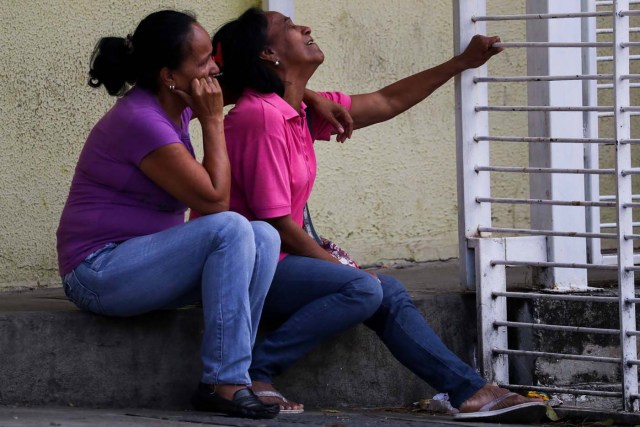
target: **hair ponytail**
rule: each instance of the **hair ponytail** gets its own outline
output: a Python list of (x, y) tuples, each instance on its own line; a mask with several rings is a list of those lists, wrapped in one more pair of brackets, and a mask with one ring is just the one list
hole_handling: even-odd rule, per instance
[(170, 10), (162, 10), (149, 15), (140, 22), (133, 34), (125, 38), (117, 37), (106, 37), (99, 40), (95, 47), (91, 58), (88, 84), (92, 87), (97, 88), (103, 85), (111, 96), (122, 96), (133, 84), (157, 92), (158, 78), (161, 69), (166, 67), (172, 70), (179, 68), (185, 57), (189, 54), (192, 31), (192, 25), (197, 22), (194, 15), (187, 13)]
[(88, 84), (92, 87), (97, 88), (103, 85), (111, 96), (120, 96), (124, 94), (135, 81), (132, 70), (133, 64), (132, 56), (133, 52), (130, 42), (128, 44), (127, 39), (119, 37), (106, 37), (99, 40), (94, 49), (91, 59)]

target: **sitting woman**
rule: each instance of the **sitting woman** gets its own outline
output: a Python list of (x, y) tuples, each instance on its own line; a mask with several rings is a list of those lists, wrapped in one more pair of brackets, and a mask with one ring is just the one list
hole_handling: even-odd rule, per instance
[[(273, 379), (321, 342), (362, 322), (374, 331), (399, 361), (436, 389), (450, 394), (452, 404), (464, 413), (479, 413), (475, 416), (519, 416), (529, 420), (545, 414), (545, 406), (538, 400), (532, 400), (487, 383), (476, 372), (448, 350), (417, 310), (402, 284), (393, 278), (342, 265), (303, 230), (303, 209), (309, 197), (316, 174), (316, 162), (313, 145), (315, 139), (328, 139), (333, 127), (314, 112), (309, 119), (302, 100), (307, 83), (324, 58), (308, 27), (297, 25), (280, 13), (250, 9), (237, 19), (223, 26), (213, 38), (215, 56), (220, 59), (224, 76), (220, 82), (227, 92), (241, 95), (225, 120), (225, 131), (232, 171), (231, 208), (252, 220), (266, 220), (278, 230), (282, 243), (282, 253), (265, 304), (264, 315), (282, 320), (279, 327), (267, 335), (254, 349), (250, 373), (254, 391), (266, 402), (280, 404), (282, 412), (301, 412), (303, 405), (285, 400), (272, 385)], [(466, 69), (480, 66), (501, 50), (491, 46), (500, 39), (494, 37), (475, 36), (464, 53), (436, 67), (403, 79), (374, 93), (350, 96), (336, 92), (321, 94), (347, 108), (352, 116), (354, 128), (360, 128), (390, 119), (421, 101), (452, 77)]]
[[(188, 14), (167, 10), (154, 13), (142, 20), (132, 36), (103, 38), (97, 44), (92, 57), (89, 84), (93, 87), (104, 85), (110, 95), (121, 96), (90, 132), (79, 159), (57, 233), (59, 269), (67, 296), (81, 309), (107, 316), (135, 316), (143, 313), (202, 302), (204, 325), (202, 347), (203, 375), (192, 401), (197, 409), (220, 412), (239, 417), (274, 418), (280, 407), (262, 403), (248, 387), (251, 382), (248, 372), (252, 349), (264, 301), (277, 264), (280, 242), (277, 232), (266, 222), (250, 222), (238, 213), (229, 212), (230, 170), (223, 129), (223, 100), (216, 76), (220, 71), (211, 56), (212, 46), (208, 33)], [(188, 128), (192, 115), (199, 120), (203, 137), (204, 161), (202, 165), (195, 159)], [(184, 223), (186, 207), (207, 214), (194, 221)]]

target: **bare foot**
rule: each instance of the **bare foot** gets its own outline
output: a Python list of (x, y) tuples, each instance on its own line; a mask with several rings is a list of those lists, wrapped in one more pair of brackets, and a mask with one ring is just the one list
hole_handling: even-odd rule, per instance
[[(492, 384), (487, 384), (473, 395), (462, 403), (459, 408), (460, 412), (465, 413), (482, 411), (482, 409), (491, 410), (501, 409), (524, 403), (538, 402), (543, 403), (543, 400), (538, 398), (529, 398), (516, 394), (512, 394), (508, 396), (511, 392), (508, 390)], [(484, 408), (487, 404), (491, 404), (492, 402), (496, 402), (489, 407)], [(499, 399), (503, 396), (503, 400)]]
[[(281, 411), (301, 411), (304, 409), (304, 405), (299, 403), (293, 402), (286, 399), (274, 388), (272, 384), (259, 381), (253, 381), (252, 389), (263, 403), (268, 404), (279, 404)], [(274, 394), (272, 395), (260, 395), (264, 392), (266, 394)]]

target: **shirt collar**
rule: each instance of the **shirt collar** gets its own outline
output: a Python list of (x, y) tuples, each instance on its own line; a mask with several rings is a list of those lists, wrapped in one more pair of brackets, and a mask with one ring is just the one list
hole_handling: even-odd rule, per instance
[(252, 89), (246, 89), (246, 92), (252, 96), (259, 97), (263, 99), (267, 103), (271, 105), (281, 112), (285, 120), (290, 120), (294, 118), (302, 117), (304, 120), (306, 117), (306, 105), (303, 101), (301, 104), (301, 113), (299, 113), (281, 97), (277, 94), (273, 93), (268, 94), (260, 93)]

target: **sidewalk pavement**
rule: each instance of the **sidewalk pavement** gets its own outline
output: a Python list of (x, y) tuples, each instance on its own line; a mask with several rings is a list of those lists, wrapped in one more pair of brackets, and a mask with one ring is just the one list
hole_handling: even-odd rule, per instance
[[(303, 414), (283, 414), (272, 420), (253, 420), (234, 418), (201, 412), (149, 410), (141, 409), (93, 409), (62, 407), (0, 407), (0, 427), (139, 427), (143, 426), (172, 427), (193, 427), (197, 425), (235, 427), (288, 427), (311, 426), (344, 427), (367, 427), (371, 426), (404, 427), (424, 426), (431, 427), (450, 427), (454, 426), (481, 427), (505, 426), (504, 424), (457, 422), (452, 421), (451, 416), (441, 415), (432, 415), (424, 412), (412, 413), (405, 410), (361, 409), (339, 410), (317, 410), (307, 411)], [(510, 424), (515, 427), (520, 425)]]

